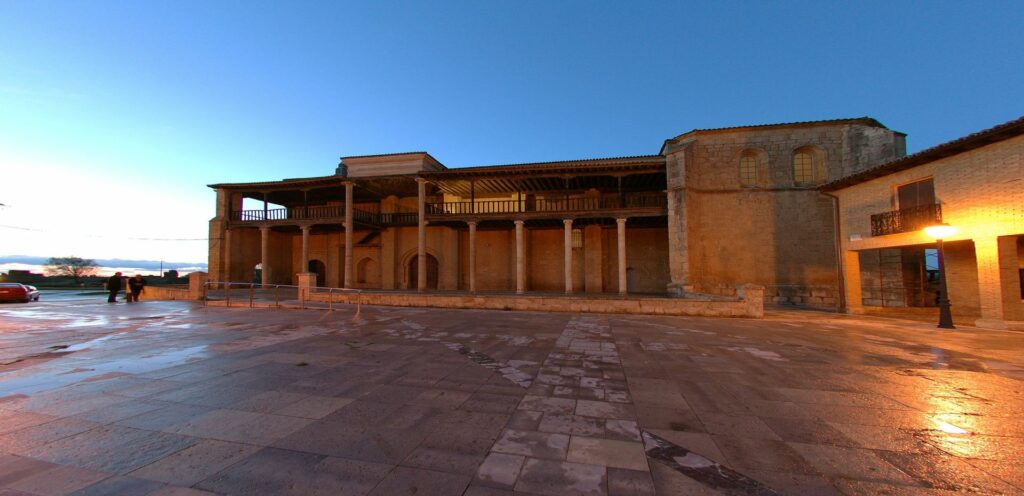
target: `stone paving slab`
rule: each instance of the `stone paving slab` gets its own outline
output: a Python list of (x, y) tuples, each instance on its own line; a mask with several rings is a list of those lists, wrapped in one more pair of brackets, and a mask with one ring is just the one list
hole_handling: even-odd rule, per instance
[(964, 328), (946, 332), (918, 322), (806, 312), (777, 312), (759, 320), (364, 307), (359, 321), (342, 305), (337, 312), (206, 308), (188, 302), (145, 302), (130, 306), (82, 302), (50, 302), (28, 306), (0, 306), (0, 494), (122, 494), (126, 495), (281, 494), (634, 495), (665, 494), (1024, 494), (1024, 358), (1019, 354), (1023, 334)]

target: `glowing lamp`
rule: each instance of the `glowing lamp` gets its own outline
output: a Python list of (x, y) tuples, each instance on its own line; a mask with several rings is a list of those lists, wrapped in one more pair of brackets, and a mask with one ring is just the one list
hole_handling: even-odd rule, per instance
[(958, 231), (957, 227), (946, 224), (943, 223), (926, 227), (923, 231), (930, 237), (936, 239), (945, 239), (956, 234)]

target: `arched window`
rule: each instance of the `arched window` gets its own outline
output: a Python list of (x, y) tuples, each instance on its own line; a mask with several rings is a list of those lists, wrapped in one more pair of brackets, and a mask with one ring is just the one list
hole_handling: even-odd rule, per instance
[(812, 146), (808, 146), (796, 149), (792, 157), (793, 175), (793, 180), (796, 185), (807, 185), (824, 183), (827, 179), (827, 175), (825, 165), (825, 156), (824, 151), (819, 148)]
[(757, 184), (757, 170), (758, 166), (756, 157), (752, 155), (745, 155), (740, 159), (739, 170), (740, 181), (743, 187), (755, 187)]
[(739, 162), (739, 179), (741, 186), (749, 188), (767, 186), (769, 175), (766, 168), (767, 160), (767, 154), (761, 149), (752, 148), (744, 150), (741, 154)]
[(813, 158), (811, 154), (807, 152), (797, 152), (793, 157), (793, 167), (794, 181), (799, 184), (807, 184), (813, 182), (813, 172), (814, 168), (813, 163)]

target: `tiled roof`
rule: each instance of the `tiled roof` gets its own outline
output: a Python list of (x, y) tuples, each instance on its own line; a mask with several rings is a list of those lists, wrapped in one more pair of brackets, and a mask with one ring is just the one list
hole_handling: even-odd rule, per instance
[(208, 185), (208, 187), (216, 189), (224, 187), (237, 188), (243, 188), (267, 186), (277, 186), (284, 185), (315, 184), (327, 182), (336, 182), (339, 184), (347, 178), (335, 175), (323, 176), (304, 178), (285, 179), (281, 180), (244, 183), (221, 183)]
[(832, 191), (924, 164), (955, 155), (1024, 134), (1024, 117), (1016, 119), (936, 146), (826, 184), (820, 188), (825, 191)]
[[(801, 121), (782, 123), (759, 124), (714, 128), (696, 129), (683, 133), (673, 138), (666, 140), (665, 144), (679, 140), (688, 135), (696, 133), (721, 132), (727, 131), (752, 130), (770, 128), (803, 127), (822, 125), (849, 124), (859, 124), (886, 129), (888, 128), (875, 119), (870, 117), (866, 117), (831, 119), (827, 120)], [(661, 150), (664, 151), (664, 145)]]
[(414, 151), (410, 152), (398, 152), (394, 153), (374, 154), (369, 155), (349, 156), (344, 156), (340, 159), (355, 158), (371, 158), (393, 156), (411, 155), (415, 155), (420, 154), (429, 156), (429, 153), (425, 151)]
[(434, 172), (430, 174), (439, 175), (467, 172), (485, 172), (513, 170), (531, 170), (580, 166), (609, 165), (627, 163), (657, 163), (665, 159), (660, 155), (639, 155), (633, 156), (583, 159), (529, 163), (508, 164), (451, 168), (445, 171)]

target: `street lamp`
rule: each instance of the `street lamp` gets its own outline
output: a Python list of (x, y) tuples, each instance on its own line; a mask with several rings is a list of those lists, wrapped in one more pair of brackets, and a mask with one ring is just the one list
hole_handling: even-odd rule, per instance
[(943, 223), (926, 227), (924, 230), (925, 234), (935, 239), (937, 243), (937, 259), (939, 275), (939, 289), (938, 304), (940, 312), (938, 328), (955, 329), (953, 323), (951, 314), (947, 288), (947, 281), (943, 256), (943, 238), (947, 238), (955, 234), (958, 230), (956, 227)]

